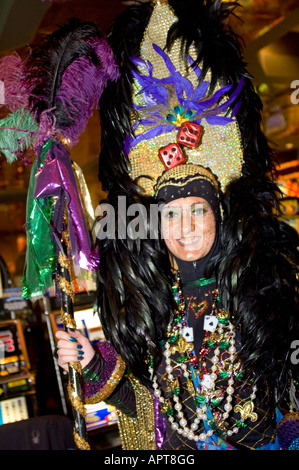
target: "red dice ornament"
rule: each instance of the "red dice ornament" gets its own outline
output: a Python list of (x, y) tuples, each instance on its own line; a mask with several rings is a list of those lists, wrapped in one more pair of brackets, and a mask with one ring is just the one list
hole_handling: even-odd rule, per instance
[(202, 127), (201, 125), (190, 122), (186, 122), (181, 125), (181, 126), (179, 130), (177, 141), (180, 144), (191, 148), (195, 148), (199, 145), (201, 137), (202, 131)]
[(172, 143), (160, 149), (159, 150), (159, 156), (166, 169), (170, 169), (180, 164), (185, 163), (186, 163), (186, 159), (181, 148), (180, 147), (177, 143)]

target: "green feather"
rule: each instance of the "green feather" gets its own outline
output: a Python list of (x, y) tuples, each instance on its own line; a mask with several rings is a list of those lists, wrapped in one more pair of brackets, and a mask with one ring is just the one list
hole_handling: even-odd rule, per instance
[(38, 126), (29, 112), (24, 110), (24, 108), (20, 108), (0, 121), (0, 152), (4, 154), (8, 162), (10, 163), (14, 162), (23, 151), (30, 147), (38, 130)]

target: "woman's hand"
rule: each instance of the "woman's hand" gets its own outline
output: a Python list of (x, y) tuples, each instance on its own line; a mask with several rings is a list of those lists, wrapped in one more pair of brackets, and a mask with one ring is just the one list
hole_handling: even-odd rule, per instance
[(95, 353), (94, 349), (88, 339), (77, 330), (67, 330), (69, 331), (58, 330), (55, 335), (58, 340), (57, 343), (58, 351), (57, 349), (58, 361), (58, 365), (68, 372), (68, 364), (71, 362), (81, 361), (80, 362), (83, 369), (91, 360)]

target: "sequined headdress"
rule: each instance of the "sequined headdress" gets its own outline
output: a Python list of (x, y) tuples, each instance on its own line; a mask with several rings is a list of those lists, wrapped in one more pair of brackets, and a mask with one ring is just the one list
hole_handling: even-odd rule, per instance
[(211, 77), (209, 71), (203, 78), (200, 66), (193, 65), (197, 54), (194, 46), (190, 50), (187, 59), (188, 63), (182, 60), (180, 40), (175, 41), (170, 51), (165, 52), (168, 31), (177, 18), (168, 2), (157, 1), (142, 39), (139, 58), (133, 58), (133, 63), (138, 67), (134, 72), (133, 101), (136, 112), (133, 122), (134, 137), (127, 141), (132, 180), (138, 177), (138, 184), (147, 192), (152, 193), (153, 182), (160, 176), (164, 169), (168, 169), (180, 164), (189, 163), (209, 166), (218, 177), (223, 190), (229, 182), (241, 175), (243, 160), (241, 137), (235, 114), (239, 107), (238, 96), (243, 84), (242, 78), (234, 90), (231, 84), (222, 87), (218, 81), (213, 94), (209, 94)]

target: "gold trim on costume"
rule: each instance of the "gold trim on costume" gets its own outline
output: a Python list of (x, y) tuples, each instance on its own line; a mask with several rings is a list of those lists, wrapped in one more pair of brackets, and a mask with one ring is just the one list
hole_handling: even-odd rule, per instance
[[(216, 179), (212, 173), (207, 169), (199, 165), (185, 164), (181, 164), (167, 171), (159, 178), (155, 187), (154, 188), (156, 196), (163, 187), (168, 185), (181, 187), (190, 182), (199, 179), (204, 179), (210, 182), (214, 186), (217, 191), (219, 190), (219, 185)], [(186, 181), (187, 176), (188, 180)]]
[(136, 400), (137, 417), (133, 418), (129, 417), (120, 411), (118, 411), (118, 424), (123, 450), (156, 450), (155, 419), (153, 397), (147, 388), (141, 384), (139, 380), (131, 376), (128, 376), (135, 394)]
[(95, 404), (100, 402), (104, 400), (111, 395), (122, 378), (124, 374), (126, 367), (125, 363), (119, 358), (117, 358), (116, 364), (115, 368), (106, 384), (103, 389), (98, 392), (97, 394), (92, 397), (85, 399), (85, 404)]

